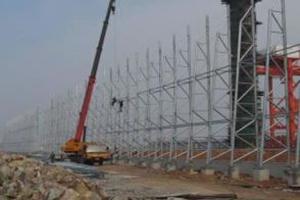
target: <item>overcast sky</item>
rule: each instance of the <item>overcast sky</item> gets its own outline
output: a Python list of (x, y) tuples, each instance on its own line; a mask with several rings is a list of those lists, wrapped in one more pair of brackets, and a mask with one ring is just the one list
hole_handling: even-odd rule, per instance
[[(33, 109), (38, 105), (47, 104), (54, 95), (63, 92), (86, 79), (89, 73), (107, 4), (107, 0), (0, 0), (0, 70), (0, 126), (11, 118), (19, 114)], [(216, 31), (226, 32), (226, 10), (219, 0), (118, 0), (117, 13), (112, 20), (108, 37), (104, 51), (102, 66), (106, 68), (118, 63), (124, 63), (126, 56), (132, 56), (137, 52), (144, 52), (147, 47), (153, 48), (157, 46), (158, 41), (162, 42), (163, 46), (169, 46), (172, 34), (176, 34), (178, 38), (184, 40), (187, 25), (191, 25), (193, 37), (197, 39), (202, 37), (205, 14), (211, 17), (212, 37)], [(300, 4), (299, 0), (287, 0), (289, 44), (298, 43), (300, 39), (300, 30), (298, 21)], [(258, 4), (258, 18), (266, 24), (267, 10), (278, 6), (278, 0), (266, 0)], [(266, 32), (264, 25), (259, 28), (259, 42), (260, 48), (264, 48)]]

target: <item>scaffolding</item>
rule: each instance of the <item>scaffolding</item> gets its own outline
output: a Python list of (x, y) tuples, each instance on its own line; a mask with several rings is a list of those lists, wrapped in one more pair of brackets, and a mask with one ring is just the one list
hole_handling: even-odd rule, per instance
[[(159, 43), (156, 50), (147, 49), (144, 56), (139, 53), (132, 59), (128, 58), (124, 66), (116, 66), (107, 70), (106, 79), (97, 85), (87, 121), (87, 139), (108, 145), (117, 153), (118, 158), (150, 163), (162, 162), (168, 165), (175, 163), (179, 166), (216, 168), (222, 170), (246, 165), (258, 168), (272, 168), (272, 163), (283, 170), (288, 166), (299, 166), (300, 139), (299, 134), (299, 97), (297, 93), (299, 82), (299, 62), (300, 58), (298, 45), (287, 47), (285, 12), (285, 1), (281, 0), (281, 11), (269, 10), (267, 49), (263, 53), (257, 52), (255, 5), (256, 1), (252, 0), (243, 14), (239, 23), (237, 46), (237, 54), (233, 60), (232, 37), (229, 25), (227, 33), (216, 33), (213, 52), (211, 52), (211, 40), (209, 18), (205, 18), (205, 41), (195, 41), (188, 26), (185, 40), (179, 40), (174, 34), (170, 42), (170, 53)], [(8, 123), (5, 128), (1, 148), (7, 151), (18, 152), (60, 152), (60, 145), (73, 136), (75, 129), (85, 84), (81, 84), (63, 95), (53, 98), (49, 106), (37, 109), (33, 112), (17, 118)], [(281, 36), (282, 49), (273, 49), (272, 38), (274, 33)], [(275, 82), (282, 87), (276, 87), (277, 96), (275, 96)], [(228, 6), (228, 20), (230, 21), (230, 10)], [(247, 166), (241, 169), (247, 171)], [(265, 91), (262, 96), (260, 90)]]

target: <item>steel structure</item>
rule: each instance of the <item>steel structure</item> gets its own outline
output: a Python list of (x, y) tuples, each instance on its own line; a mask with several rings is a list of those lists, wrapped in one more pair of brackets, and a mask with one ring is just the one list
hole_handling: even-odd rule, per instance
[[(258, 75), (264, 76), (264, 86), (265, 88), (263, 104), (262, 130), (261, 135), (260, 157), (259, 166), (261, 167), (267, 162), (283, 156), (283, 155), (287, 157), (289, 163), (298, 163), (297, 159), (298, 155), (295, 155), (295, 150), (297, 143), (297, 136), (299, 128), (298, 118), (299, 112), (299, 99), (297, 90), (299, 90), (299, 61), (299, 45), (287, 46), (287, 36), (285, 13), (285, 2), (281, 0), (282, 8), (281, 10), (269, 10), (268, 30), (267, 52), (258, 59), (259, 64), (257, 68)], [(265, 153), (267, 148), (275, 148), (276, 150), (271, 152)], [(280, 43), (274, 44), (274, 40), (282, 41)], [(281, 87), (281, 91), (277, 89)]]
[(231, 130), (236, 137), (231, 139), (237, 147), (246, 148), (256, 145), (256, 136), (258, 131), (258, 127), (256, 122), (257, 106), (257, 85), (255, 69), (256, 63), (256, 25), (257, 25), (255, 9), (256, 4), (260, 0), (222, 0), (222, 2), (228, 4), (230, 12), (230, 42), (232, 54), (231, 60), (232, 78), (231, 76), (232, 83), (233, 125)]
[[(185, 42), (181, 42), (173, 35), (169, 52), (159, 44), (156, 50), (147, 50), (145, 55), (137, 54), (134, 59), (127, 59), (124, 65), (107, 69), (106, 79), (98, 83), (87, 120), (87, 139), (108, 144), (116, 151), (119, 159), (125, 159), (144, 164), (163, 163), (166, 167), (175, 165), (179, 168), (213, 168), (226, 171), (227, 169), (240, 166), (240, 171), (250, 173), (248, 169), (263, 168), (285, 170), (287, 166), (299, 167), (299, 154), (300, 144), (298, 96), (296, 91), (298, 87), (298, 61), (300, 57), (295, 57), (299, 50), (287, 46), (286, 38), (285, 5), (283, 0), (281, 11), (270, 10), (269, 17), (268, 42), (266, 52), (258, 52), (256, 46), (256, 36), (255, 1), (251, 0), (240, 19), (237, 36), (231, 36), (231, 25), (227, 34), (216, 33), (213, 54), (211, 48), (209, 21), (207, 16), (205, 30), (206, 37), (204, 41), (194, 41), (188, 26)], [(55, 97), (45, 109), (39, 108), (34, 112), (18, 118), (7, 124), (1, 146), (3, 150), (20, 152), (29, 151), (59, 152), (60, 145), (74, 133), (84, 86), (83, 84), (59, 97)], [(274, 30), (275, 26), (279, 26), (282, 48), (273, 50), (272, 38), (275, 32), (279, 35), (278, 29)], [(228, 7), (228, 21), (232, 20), (232, 8)], [(232, 43), (233, 37), (237, 37), (236, 49)], [(258, 91), (258, 85), (261, 91), (266, 91), (262, 97)], [(113, 98), (119, 103), (112, 103)], [(233, 59), (233, 55), (236, 50), (237, 54)]]

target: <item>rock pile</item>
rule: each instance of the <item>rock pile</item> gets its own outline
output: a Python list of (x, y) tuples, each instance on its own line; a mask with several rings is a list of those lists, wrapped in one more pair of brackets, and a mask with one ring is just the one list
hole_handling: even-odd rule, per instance
[(26, 158), (26, 157), (18, 155), (8, 155), (0, 152), (0, 199), (11, 199), (26, 200), (30, 199), (35, 200), (87, 200), (97, 200), (108, 199), (100, 187), (93, 183), (89, 182), (83, 178), (61, 167), (51, 166), (45, 164), (41, 162)]

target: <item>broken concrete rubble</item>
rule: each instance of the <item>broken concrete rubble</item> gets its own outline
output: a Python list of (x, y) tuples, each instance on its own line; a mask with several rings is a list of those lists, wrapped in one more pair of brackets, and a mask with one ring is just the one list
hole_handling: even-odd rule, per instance
[(61, 167), (51, 166), (45, 164), (41, 162), (26, 158), (26, 157), (18, 155), (11, 155), (0, 153), (0, 199), (17, 199), (21, 200), (29, 199), (38, 200), (42, 199), (53, 200), (61, 199), (66, 200), (100, 200), (108, 198), (102, 190), (98, 186), (93, 183), (89, 182), (82, 177), (68, 171)]
[[(140, 186), (142, 189), (127, 187), (124, 188), (121, 184), (128, 184), (128, 176), (124, 177), (125, 182), (123, 183), (117, 177), (115, 182), (113, 177), (109, 177), (114, 185), (115, 192), (109, 191), (110, 187), (102, 183), (108, 180), (105, 179), (94, 180), (96, 179), (83, 178), (84, 174), (77, 174), (75, 171), (58, 166), (50, 165), (23, 156), (15, 155), (9, 155), (0, 153), (0, 199), (11, 199), (28, 200), (26, 199), (38, 200), (42, 199), (49, 200), (96, 200), (100, 199), (121, 200), (157, 200), (161, 199), (170, 200), (208, 199), (222, 199), (227, 200), (236, 198), (236, 194), (219, 194), (203, 195), (207, 192), (202, 192), (202, 194), (194, 194), (190, 193), (186, 194), (174, 194), (175, 191), (163, 191), (145, 186)], [(104, 187), (110, 196), (108, 196), (102, 189)]]

